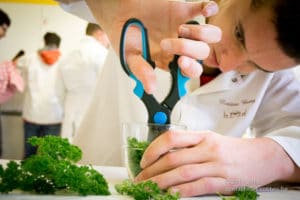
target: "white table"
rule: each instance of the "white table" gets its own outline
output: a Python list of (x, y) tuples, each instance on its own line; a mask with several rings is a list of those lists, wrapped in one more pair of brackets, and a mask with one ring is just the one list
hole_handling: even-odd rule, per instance
[[(0, 199), (15, 200), (127, 200), (132, 199), (129, 197), (118, 195), (114, 188), (114, 184), (122, 182), (124, 179), (128, 178), (126, 169), (122, 167), (93, 166), (94, 168), (102, 174), (109, 183), (109, 187), (112, 195), (108, 196), (82, 196), (62, 195), (64, 194), (58, 195), (36, 195), (20, 192), (22, 191), (16, 191), (10, 194), (0, 195)], [(263, 192), (259, 192), (260, 195), (259, 200), (300, 200), (300, 190), (289, 190), (285, 188), (280, 190), (278, 189), (266, 188)], [(197, 199), (202, 200), (221, 200), (220, 196), (202, 196), (204, 197), (182, 198), (182, 200), (193, 200)], [(0, 159), (0, 164), (4, 164), (8, 161)]]

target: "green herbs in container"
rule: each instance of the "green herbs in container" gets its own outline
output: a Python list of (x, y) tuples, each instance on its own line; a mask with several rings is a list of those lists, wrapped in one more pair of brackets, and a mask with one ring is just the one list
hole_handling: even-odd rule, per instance
[(145, 150), (149, 146), (150, 142), (144, 141), (138, 141), (136, 138), (132, 137), (128, 137), (127, 140), (127, 147), (126, 145), (127, 154), (125, 151), (125, 157), (127, 168), (129, 171), (129, 177), (132, 178), (133, 178), (138, 175), (139, 172), (141, 171), (140, 162)]

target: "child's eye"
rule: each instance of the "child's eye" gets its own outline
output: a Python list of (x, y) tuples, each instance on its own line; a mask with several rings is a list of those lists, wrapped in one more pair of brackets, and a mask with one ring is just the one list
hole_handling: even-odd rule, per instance
[(240, 27), (241, 26), (236, 26), (235, 29), (235, 33), (234, 33), (237, 40), (242, 44), (243, 44), (244, 47), (245, 44), (244, 33)]

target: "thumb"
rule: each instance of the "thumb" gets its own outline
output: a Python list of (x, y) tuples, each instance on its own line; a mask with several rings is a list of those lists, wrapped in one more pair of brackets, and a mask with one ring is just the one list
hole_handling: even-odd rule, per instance
[(219, 8), (217, 3), (215, 1), (197, 2), (188, 1), (180, 0), (172, 0), (170, 1), (174, 1), (174, 6), (182, 9), (183, 5), (185, 7), (185, 11), (188, 12), (190, 18), (193, 18), (197, 16), (202, 15), (205, 17), (209, 17), (214, 15), (218, 12)]

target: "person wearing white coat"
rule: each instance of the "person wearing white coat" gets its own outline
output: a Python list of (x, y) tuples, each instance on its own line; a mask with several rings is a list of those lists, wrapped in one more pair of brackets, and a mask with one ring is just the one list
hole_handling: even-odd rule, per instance
[(59, 49), (61, 38), (56, 33), (50, 32), (46, 32), (43, 37), (45, 45), (43, 48), (27, 56), (22, 57), (17, 61), (17, 65), (20, 69), (26, 82), (25, 94), (22, 113), (24, 128), (24, 159), (36, 153), (37, 148), (28, 143), (28, 138), (33, 136), (42, 137), (46, 135), (51, 135), (60, 136), (61, 128), (63, 117), (63, 106), (60, 101), (58, 95), (57, 97), (55, 87), (58, 66), (61, 61), (61, 54)]
[[(155, 181), (161, 188), (179, 192), (183, 196), (192, 196), (219, 192), (228, 194), (238, 187), (246, 186), (257, 187), (276, 181), (300, 182), (300, 160), (299, 155), (300, 133), (299, 85), (289, 68), (297, 63), (291, 52), (282, 51), (274, 37), (278, 30), (274, 31), (274, 24), (269, 22), (270, 14), (275, 14), (273, 8), (263, 2), (249, 1), (241, 3), (237, 0), (224, 0), (221, 12), (212, 21), (212, 26), (197, 26), (187, 25), (181, 26), (179, 31), (180, 35), (193, 40), (172, 39), (161, 42), (161, 47), (168, 53), (173, 54), (177, 52), (192, 58), (199, 58), (199, 52), (207, 52), (205, 63), (212, 67), (220, 68), (223, 72), (212, 81), (202, 86), (191, 94), (186, 96), (177, 106), (173, 118), (185, 123), (189, 129), (185, 133), (174, 131), (170, 131), (163, 134), (148, 147), (141, 162), (141, 166), (144, 170), (136, 177), (137, 181), (148, 179)], [(101, 3), (88, 0), (88, 2), (99, 21), (106, 20), (102, 13), (98, 12)], [(193, 45), (194, 49), (187, 48), (180, 51), (180, 42), (191, 43), (196, 43), (200, 41), (209, 44), (210, 48), (205, 48), (201, 45)], [(249, 127), (255, 135), (255, 139), (243, 139), (235, 138), (241, 136)], [(189, 64), (185, 69), (195, 67), (196, 63), (191, 60), (180, 59), (182, 69), (184, 69), (184, 61)], [(209, 9), (202, 5), (203, 14), (218, 10), (213, 7), (213, 3), (209, 2)], [(243, 25), (247, 29), (247, 39), (252, 41), (246, 50)], [(209, 32), (205, 37), (200, 34), (194, 35), (190, 33), (201, 32), (202, 28)], [(214, 47), (214, 43), (221, 41), (221, 36), (219, 26), (224, 30), (224, 39)], [(135, 5), (127, 5), (125, 8), (134, 12)], [(147, 20), (146, 14), (137, 12), (136, 15)], [(265, 31), (261, 34), (255, 34), (262, 25)], [(271, 3), (285, 10), (282, 6), (275, 1)], [(261, 63), (263, 67), (253, 62), (253, 58)], [(152, 7), (159, 5), (159, 1), (154, 1)], [(292, 4), (292, 1), (283, 1), (287, 4)], [(174, 148), (180, 149), (176, 151), (169, 151)], [(239, 21), (233, 20), (233, 14)], [(118, 12), (122, 8), (111, 11)], [(280, 17), (286, 16), (280, 12)], [(148, 25), (148, 31), (153, 30)], [(233, 10), (240, 10), (240, 12), (233, 12)], [(161, 8), (152, 9), (157, 11)], [(225, 56), (221, 58), (216, 56)]]
[[(114, 51), (110, 49), (102, 72), (99, 76), (97, 82), (96, 90), (90, 105), (74, 139), (74, 144), (78, 145), (82, 150), (83, 152), (81, 163), (89, 164), (113, 166), (123, 166), (122, 157), (121, 129), (122, 123), (133, 122), (147, 123), (147, 112), (145, 107), (141, 101), (132, 93), (136, 83), (126, 76), (121, 66), (118, 58)], [(170, 86), (170, 75), (168, 72), (158, 69), (156, 73), (157, 75), (158, 83), (161, 87), (154, 93), (158, 100), (162, 100), (167, 93)]]
[[(83, 152), (82, 158), (80, 162), (87, 164), (103, 165), (122, 166), (121, 123), (130, 122), (134, 121), (143, 122), (147, 122), (147, 112), (142, 102), (133, 95), (133, 88), (135, 84), (132, 80), (127, 77), (120, 64), (118, 57), (113, 49), (109, 49), (106, 61), (103, 66), (102, 72), (98, 74), (97, 82), (94, 95), (92, 98), (90, 103), (74, 138), (73, 143), (81, 148)], [(97, 21), (92, 16), (85, 2), (86, 1), (77, 1), (70, 4), (61, 4), (62, 8), (67, 11), (79, 16), (84, 19), (93, 22)], [(158, 69), (157, 72), (158, 80), (160, 87), (155, 94), (158, 100), (162, 100), (167, 93), (170, 86), (170, 76), (168, 72)]]
[(72, 142), (78, 127), (86, 111), (94, 92), (98, 75), (102, 70), (103, 64), (107, 55), (109, 45), (109, 41), (106, 36), (106, 34), (102, 31), (101, 27), (96, 24), (88, 23), (86, 30), (86, 35), (80, 42), (77, 49), (73, 50), (70, 54), (66, 56), (58, 67), (58, 73), (56, 85), (57, 91), (60, 98), (64, 105), (64, 116), (61, 135), (64, 138), (68, 138), (69, 141)]

